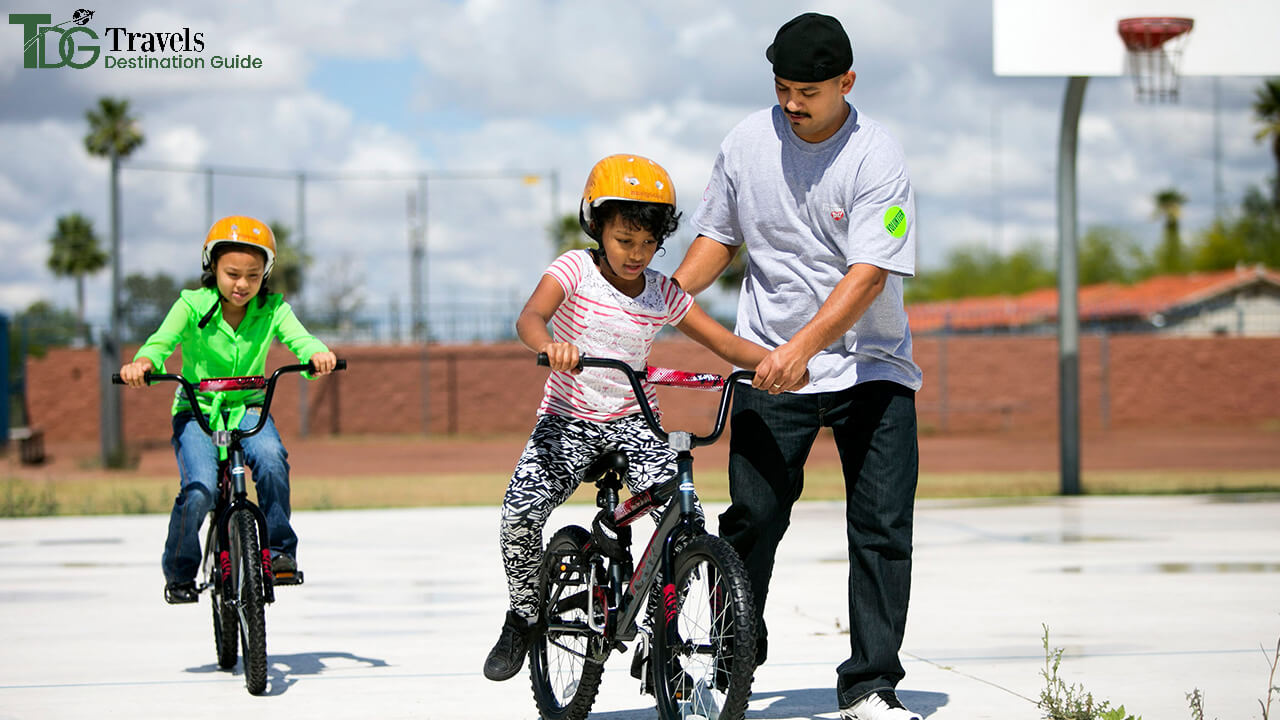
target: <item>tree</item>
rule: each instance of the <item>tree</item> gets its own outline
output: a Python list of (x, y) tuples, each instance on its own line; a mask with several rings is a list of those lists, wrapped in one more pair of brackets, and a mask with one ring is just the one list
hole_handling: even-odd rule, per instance
[(1129, 283), (1143, 275), (1149, 264), (1138, 243), (1132, 236), (1121, 230), (1104, 226), (1089, 228), (1082, 239), (1079, 251), (1079, 285), (1084, 286), (1106, 282)]
[(556, 257), (570, 250), (577, 249), (591, 249), (597, 247), (597, 243), (583, 232), (577, 213), (566, 213), (557, 220), (553, 222), (549, 228), (549, 237), (555, 251)]
[(74, 278), (76, 285), (76, 321), (83, 334), (87, 336), (84, 318), (84, 276), (98, 272), (105, 266), (108, 257), (101, 249), (91, 221), (78, 213), (74, 212), (57, 218), (55, 231), (49, 238), (51, 249), (47, 264), (50, 270), (57, 276)]
[(273, 291), (283, 293), (287, 298), (301, 292), (303, 285), (305, 268), (310, 266), (312, 260), (311, 256), (291, 242), (292, 228), (280, 221), (276, 220), (268, 223), (276, 242), (276, 253), (275, 264), (270, 279), (270, 286)]
[(177, 297), (180, 289), (174, 278), (163, 272), (159, 272), (152, 276), (137, 273), (131, 274), (125, 278), (123, 285), (124, 326), (125, 330), (121, 341), (140, 343), (144, 341), (160, 324)]
[(1240, 216), (1229, 219), (1216, 221), (1199, 236), (1191, 257), (1193, 270), (1216, 270), (1229, 269), (1241, 264), (1262, 264), (1274, 268), (1280, 267), (1280, 213), (1257, 187), (1249, 187), (1242, 202)]
[(1256, 118), (1264, 125), (1255, 136), (1259, 142), (1269, 137), (1271, 141), (1271, 149), (1276, 165), (1276, 175), (1274, 179), (1272, 205), (1280, 211), (1280, 78), (1269, 78), (1256, 90), (1254, 108)]
[[(112, 269), (108, 329), (102, 345), (100, 365), (105, 368), (119, 367), (121, 363), (120, 340), (121, 307), (120, 302), (120, 223), (119, 200), (119, 163), (144, 143), (144, 138), (136, 119), (130, 113), (128, 100), (101, 97), (96, 107), (85, 112), (90, 131), (84, 138), (85, 148), (91, 155), (108, 158), (110, 166), (110, 254)], [(123, 420), (119, 386), (113, 385), (103, 374), (100, 431), (104, 466), (122, 467), (125, 461), (122, 432)]]
[(1158, 273), (1178, 273), (1186, 270), (1186, 262), (1183, 255), (1179, 224), (1182, 207), (1188, 199), (1175, 188), (1170, 187), (1157, 192), (1154, 197), (1157, 216), (1162, 217), (1164, 222), (1162, 240), (1155, 256), (1155, 266)]

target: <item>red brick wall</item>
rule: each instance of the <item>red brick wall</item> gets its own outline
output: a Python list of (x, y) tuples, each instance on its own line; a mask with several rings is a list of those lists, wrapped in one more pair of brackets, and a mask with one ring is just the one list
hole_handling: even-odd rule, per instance
[[(337, 350), (352, 369), (307, 384), (308, 423), (311, 434), (470, 434), (525, 433), (531, 428), (546, 372), (521, 345), (430, 346), (425, 353), (418, 347), (355, 347)], [(1104, 365), (1101, 339), (1093, 335), (1081, 339), (1081, 415), (1085, 428), (1101, 427), (1105, 413), (1110, 427), (1251, 423), (1280, 417), (1280, 338), (1169, 338), (1146, 335), (1109, 336)], [(918, 397), (921, 428), (943, 432), (1056, 428), (1058, 381), (1057, 342), (1053, 337), (989, 337), (917, 338), (914, 356), (925, 372), (925, 384)], [(33, 422), (51, 442), (97, 440), (98, 416), (97, 352), (93, 350), (57, 349), (28, 362), (28, 396)], [(143, 390), (123, 389), (126, 437), (133, 441), (167, 441), (172, 386)], [(704, 432), (714, 416), (716, 395), (662, 388), (659, 393), (667, 425)], [(727, 371), (727, 365), (693, 342), (677, 339), (656, 344), (652, 364), (694, 370)], [(272, 413), (285, 436), (299, 433), (299, 377), (282, 379)], [(267, 361), (270, 368), (293, 361), (287, 350), (276, 349)], [(176, 356), (168, 363), (171, 370), (181, 366)]]

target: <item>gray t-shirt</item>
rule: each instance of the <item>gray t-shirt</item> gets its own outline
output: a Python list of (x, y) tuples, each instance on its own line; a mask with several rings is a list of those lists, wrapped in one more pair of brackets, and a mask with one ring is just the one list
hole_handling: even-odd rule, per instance
[(730, 246), (746, 244), (750, 258), (737, 312), (736, 334), (772, 349), (780, 346), (811, 320), (851, 265), (862, 262), (890, 271), (885, 288), (847, 333), (808, 362), (812, 383), (798, 392), (809, 393), (841, 390), (866, 381), (889, 380), (917, 391), (923, 382), (921, 370), (912, 360), (912, 341), (903, 304), (902, 277), (914, 275), (916, 226), (915, 203), (901, 148), (882, 126), (851, 107), (848, 119), (835, 135), (820, 143), (807, 143), (795, 135), (779, 106), (751, 114), (724, 139), (712, 175), (692, 223), (698, 233)]

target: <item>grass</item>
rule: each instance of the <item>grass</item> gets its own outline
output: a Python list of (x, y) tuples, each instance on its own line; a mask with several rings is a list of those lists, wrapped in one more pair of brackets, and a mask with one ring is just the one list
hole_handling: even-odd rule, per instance
[[(0, 478), (0, 517), (112, 514), (168, 513), (178, 488), (175, 476), (146, 476), (78, 473), (44, 479)], [(293, 478), (291, 503), (296, 510), (311, 510), (500, 504), (509, 477), (494, 473), (466, 473), (458, 474)], [(1124, 471), (1084, 472), (1082, 482), (1086, 494), (1160, 494), (1280, 491), (1280, 471)], [(1055, 495), (1058, 491), (1058, 475), (1052, 472), (922, 474), (918, 490), (919, 498), (1016, 498)], [(844, 497), (843, 479), (837, 468), (817, 468), (807, 472), (803, 497), (808, 500), (838, 500)], [(723, 470), (696, 474), (699, 496), (710, 503), (728, 501), (727, 475)], [(593, 503), (595, 490), (581, 487), (570, 502)]]

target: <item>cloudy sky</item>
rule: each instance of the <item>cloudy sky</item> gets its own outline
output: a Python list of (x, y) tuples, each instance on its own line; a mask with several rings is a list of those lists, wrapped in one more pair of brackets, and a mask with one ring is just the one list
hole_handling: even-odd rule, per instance
[[(991, 7), (987, 0), (747, 2), (439, 0), (420, 2), (263, 3), (234, 0), (178, 10), (128, 0), (99, 7), (89, 28), (125, 27), (129, 32), (200, 32), (206, 48), (186, 56), (254, 56), (261, 69), (160, 70), (91, 68), (23, 69), (21, 26), (0, 26), (0, 311), (12, 313), (41, 298), (72, 307), (74, 284), (47, 271), (48, 238), (59, 215), (79, 210), (92, 219), (104, 243), (108, 236), (107, 162), (86, 155), (84, 111), (103, 95), (129, 98), (147, 140), (123, 170), (123, 273), (164, 271), (181, 279), (194, 276), (208, 216), (206, 176), (146, 169), (140, 165), (210, 166), (324, 175), (305, 186), (306, 243), (315, 259), (302, 300), (322, 303), (326, 289), (355, 285), (370, 310), (408, 301), (406, 196), (417, 184), (401, 177), (426, 172), (428, 179), (428, 278), (430, 301), (523, 301), (552, 255), (545, 229), (554, 214), (573, 212), (588, 169), (606, 153), (632, 152), (650, 156), (671, 170), (687, 218), (700, 195), (723, 135), (750, 112), (774, 104), (770, 69), (762, 54), (780, 23), (812, 9), (839, 16), (852, 36), (858, 75), (851, 102), (887, 126), (905, 148), (919, 203), (919, 268), (939, 267), (950, 248), (973, 243), (1001, 250), (1054, 241), (1056, 144), (1065, 81), (1060, 78), (997, 78), (992, 74)], [(1136, 104), (1128, 78), (1094, 78), (1088, 88), (1080, 132), (1080, 227), (1104, 224), (1125, 228), (1150, 246), (1158, 233), (1151, 197), (1170, 185), (1187, 195), (1186, 228), (1203, 228), (1214, 215), (1215, 84), (1207, 78), (1185, 78), (1179, 105)], [(1264, 185), (1274, 169), (1266, 147), (1255, 142), (1251, 103), (1258, 78), (1222, 78), (1217, 87), (1223, 201), (1232, 208), (1249, 185)], [(214, 216), (241, 213), (296, 224), (298, 191), (295, 180), (217, 176), (212, 184)], [(5, 12), (45, 12), (61, 23), (84, 3), (6, 1)], [(90, 319), (104, 317), (108, 272), (87, 282)], [(691, 238), (683, 226), (657, 268), (673, 270)]]

